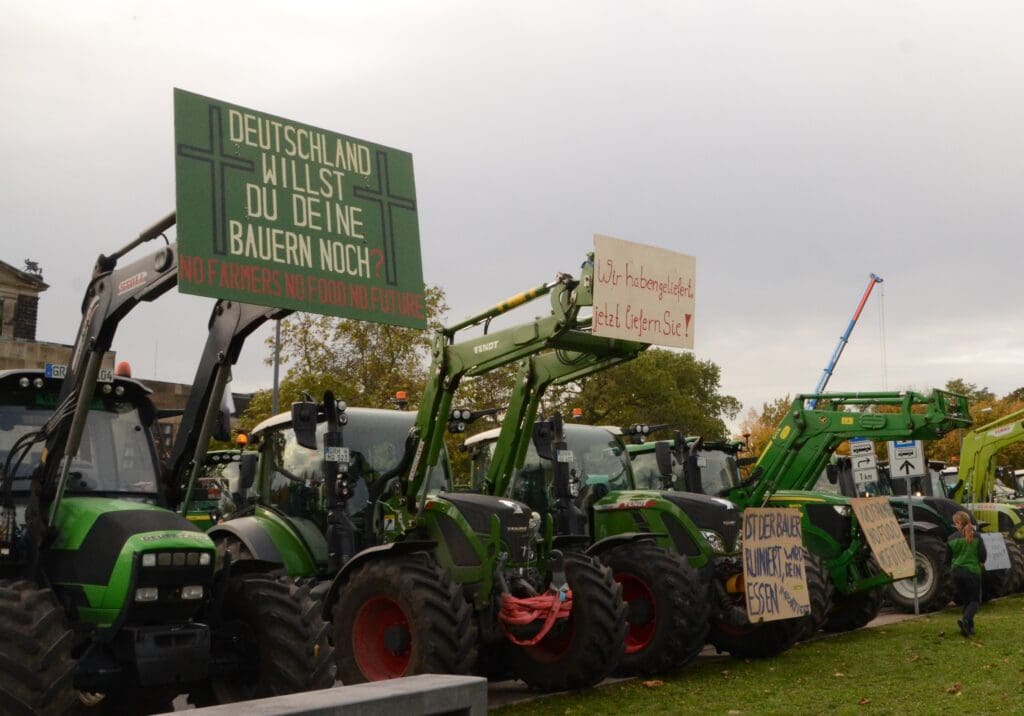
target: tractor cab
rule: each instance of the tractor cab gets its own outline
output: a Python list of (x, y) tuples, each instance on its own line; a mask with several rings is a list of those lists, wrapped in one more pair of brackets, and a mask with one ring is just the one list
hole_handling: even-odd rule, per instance
[[(93, 397), (80, 448), (72, 463), (66, 490), (69, 495), (116, 498), (154, 503), (158, 500), (157, 477), (159, 473), (157, 455), (150, 433), (155, 415), (148, 388), (133, 379), (117, 377), (112, 382), (99, 384)], [(53, 416), (62, 380), (46, 376), (42, 370), (0, 370), (0, 462), (6, 463), (11, 452), (19, 442), (26, 444), (28, 435), (38, 432)], [(15, 455), (9, 466), (12, 471), (12, 492), (16, 498), (27, 494), (32, 475), (41, 462), (43, 444), (38, 442)]]

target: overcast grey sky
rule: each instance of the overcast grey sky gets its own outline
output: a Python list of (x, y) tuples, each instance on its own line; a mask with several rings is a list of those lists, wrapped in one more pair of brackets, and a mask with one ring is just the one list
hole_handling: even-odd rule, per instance
[[(19, 266), (25, 257), (39, 261), (51, 286), (41, 303), (39, 339), (71, 343), (86, 281), (97, 254), (113, 250), (174, 208), (172, 88), (184, 89), (408, 151), (414, 155), (425, 279), (446, 289), (454, 320), (578, 266), (597, 232), (697, 256), (696, 356), (721, 365), (723, 389), (749, 408), (778, 396), (812, 390), (872, 271), (884, 277), (884, 303), (876, 290), (829, 388), (841, 390), (940, 386), (957, 376), (1001, 394), (1024, 385), (1020, 284), (1024, 214), (1024, 50), (1021, 9), (1017, 3), (871, 2), (327, 2), (5, 3), (0, 33), (0, 166), (3, 170), (1, 259)], [(143, 376), (190, 383), (202, 344), (211, 300), (174, 294), (126, 319), (113, 347)], [(263, 345), (253, 338), (236, 372), (235, 391), (270, 386)]]

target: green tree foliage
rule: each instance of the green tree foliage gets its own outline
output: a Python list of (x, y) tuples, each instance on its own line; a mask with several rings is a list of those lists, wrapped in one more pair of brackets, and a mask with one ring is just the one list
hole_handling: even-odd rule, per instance
[[(406, 390), (412, 405), (418, 400), (424, 385), (430, 356), (431, 340), (447, 307), (443, 289), (427, 286), (425, 303), (429, 327), (428, 331), (305, 313), (294, 314), (281, 322), (281, 365), (286, 370), (280, 385), (280, 408), (285, 409), (305, 391), (319, 400), (326, 388), (332, 390), (337, 398), (353, 406), (368, 407), (392, 407), (395, 391)], [(241, 421), (242, 426), (251, 427), (271, 414), (271, 391), (263, 390), (255, 395)], [(266, 363), (273, 361), (273, 338), (268, 340), (271, 351)]]
[(760, 455), (769, 443), (772, 435), (794, 400), (788, 393), (787, 395), (762, 404), (760, 411), (751, 407), (741, 424), (741, 428), (748, 441), (749, 452), (754, 455)]
[(992, 401), (996, 399), (996, 395), (986, 387), (979, 388), (976, 384), (968, 382), (961, 378), (948, 380), (945, 387), (945, 390), (966, 396), (971, 402)]
[(691, 354), (650, 348), (633, 361), (596, 374), (582, 381), (578, 389), (569, 389), (561, 395), (551, 395), (546, 409), (558, 408), (568, 415), (574, 407), (582, 409), (582, 421), (589, 424), (618, 425), (624, 426), (635, 423), (658, 424), (665, 423), (677, 426), (689, 434), (700, 434), (710, 440), (726, 437), (725, 420), (733, 418), (741, 407), (737, 398), (720, 393), (720, 368), (711, 361), (699, 360)]

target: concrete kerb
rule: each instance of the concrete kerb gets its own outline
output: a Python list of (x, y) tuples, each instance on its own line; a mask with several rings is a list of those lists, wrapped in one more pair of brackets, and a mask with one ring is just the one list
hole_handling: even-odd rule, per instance
[(487, 710), (487, 680), (481, 677), (442, 675), (418, 675), (398, 679), (346, 686), (198, 709), (189, 712), (198, 716), (282, 716), (286, 714), (305, 716), (332, 716), (340, 714), (366, 716), (391, 716), (398, 713), (404, 716), (431, 716), (437, 714), (456, 714), (468, 716), (483, 716)]

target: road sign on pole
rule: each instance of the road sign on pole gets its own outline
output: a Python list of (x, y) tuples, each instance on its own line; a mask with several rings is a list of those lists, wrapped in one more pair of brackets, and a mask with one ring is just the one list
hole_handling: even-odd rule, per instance
[(427, 327), (412, 157), (409, 153), (176, 89), (174, 95), (179, 290), (187, 293), (416, 328)]
[(877, 463), (873, 441), (862, 438), (850, 439), (851, 470), (853, 481), (859, 495), (861, 493), (860, 486), (867, 483), (877, 483), (878, 479)]
[(908, 441), (888, 441), (889, 469), (893, 478), (901, 478), (922, 477), (928, 475), (926, 462), (921, 441), (915, 440)]

